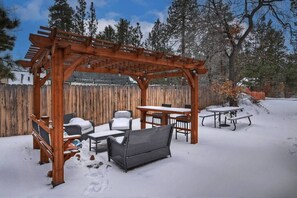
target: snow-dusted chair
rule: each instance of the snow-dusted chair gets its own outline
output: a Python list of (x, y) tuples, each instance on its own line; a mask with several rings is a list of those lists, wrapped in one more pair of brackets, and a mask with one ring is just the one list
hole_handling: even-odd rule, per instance
[(88, 134), (93, 133), (94, 133), (94, 125), (93, 121), (89, 120), (84, 120), (83, 118), (77, 117), (76, 116), (74, 113), (64, 114), (64, 128), (68, 135), (81, 135), (80, 141), (85, 140), (88, 138)]
[(132, 130), (132, 119), (133, 115), (132, 110), (122, 110), (120, 111), (114, 111), (113, 114), (113, 119), (109, 121), (109, 124), (110, 130), (119, 130), (123, 131)]

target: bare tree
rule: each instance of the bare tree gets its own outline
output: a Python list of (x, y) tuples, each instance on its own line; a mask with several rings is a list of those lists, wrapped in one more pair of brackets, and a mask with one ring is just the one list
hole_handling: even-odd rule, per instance
[(285, 6), (291, 1), (287, 0), (207, 0), (203, 6), (206, 13), (212, 17), (212, 21), (208, 21), (209, 25), (212, 25), (216, 32), (223, 35), (223, 40), (225, 53), (228, 58), (228, 78), (235, 83), (239, 79), (236, 79), (236, 61), (245, 41), (248, 39), (256, 23), (264, 17), (268, 20), (272, 20), (275, 25), (288, 30), (292, 34), (294, 25), (292, 22), (292, 13), (288, 11), (288, 6)]

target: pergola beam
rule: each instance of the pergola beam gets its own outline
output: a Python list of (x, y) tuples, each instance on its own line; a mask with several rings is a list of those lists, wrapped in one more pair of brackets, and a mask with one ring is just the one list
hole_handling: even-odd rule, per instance
[[(146, 56), (141, 49), (141, 51), (137, 53), (137, 51), (133, 54), (134, 53), (125, 52), (118, 50), (116, 51), (112, 48), (98, 48), (91, 46), (86, 47), (85, 45), (74, 43), (70, 43), (64, 40), (59, 40), (59, 48), (66, 48), (69, 50), (71, 49), (72, 53), (77, 54), (83, 54), (97, 56), (101, 57), (112, 58), (139, 63), (146, 62), (147, 64), (151, 64), (155, 65), (157, 64), (161, 67), (173, 67), (183, 69), (198, 69), (199, 67), (204, 65), (204, 61), (198, 61), (189, 63), (185, 60), (186, 61), (179, 61), (182, 59), (178, 56), (173, 56), (170, 58), (162, 58), (158, 59), (154, 56)], [(52, 45), (51, 39), (49, 38), (37, 35), (30, 35), (30, 39), (35, 45), (39, 45), (44, 48), (48, 47)]]
[(48, 72), (45, 77), (44, 76), (41, 80), (40, 78), (40, 86), (43, 86), (47, 80), (51, 77), (51, 72)]
[(73, 72), (74, 72), (76, 68), (85, 58), (85, 56), (82, 56), (80, 57), (70, 66), (66, 69), (65, 68), (64, 75), (64, 81), (65, 81), (70, 78)]
[(34, 64), (30, 61), (23, 60), (19, 60), (18, 62), (17, 60), (17, 64), (19, 64), (26, 68), (31, 68), (33, 65)]

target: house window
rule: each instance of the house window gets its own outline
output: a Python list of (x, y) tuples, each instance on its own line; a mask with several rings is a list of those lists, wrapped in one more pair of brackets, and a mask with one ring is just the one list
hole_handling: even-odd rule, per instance
[(23, 84), (24, 74), (21, 74), (21, 84)]
[(30, 76), (28, 76), (28, 82), (30, 82)]

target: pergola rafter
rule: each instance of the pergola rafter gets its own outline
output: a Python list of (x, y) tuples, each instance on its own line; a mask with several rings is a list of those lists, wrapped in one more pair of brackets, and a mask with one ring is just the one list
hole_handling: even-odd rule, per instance
[[(33, 97), (34, 107), (33, 111), (36, 118), (40, 120), (40, 103), (41, 87), (47, 79), (51, 79), (51, 93), (52, 101), (51, 105), (52, 119), (52, 125), (50, 129), (53, 151), (53, 163), (52, 167), (53, 175), (52, 182), (54, 186), (64, 182), (63, 135), (63, 117), (64, 113), (63, 98), (63, 84), (72, 75), (74, 71), (94, 73), (106, 73), (127, 75), (133, 78), (138, 84), (141, 90), (141, 105), (145, 107), (147, 98), (147, 89), (151, 80), (160, 78), (185, 76), (191, 87), (191, 127), (191, 144), (198, 143), (198, 75), (206, 73), (207, 71), (204, 65), (204, 61), (174, 55), (130, 46), (112, 43), (110, 42), (61, 31), (54, 28), (41, 27), (37, 34), (30, 34), (29, 38), (32, 44), (29, 49), (25, 57), (28, 60), (19, 61), (19, 63), (25, 67), (29, 67), (34, 75), (34, 89)], [(40, 162), (47, 162), (46, 156), (41, 151)], [(43, 70), (48, 70), (47, 75), (41, 79), (40, 75)], [(145, 128), (145, 122), (141, 119), (141, 127)], [(34, 142), (34, 148), (38, 147)]]

